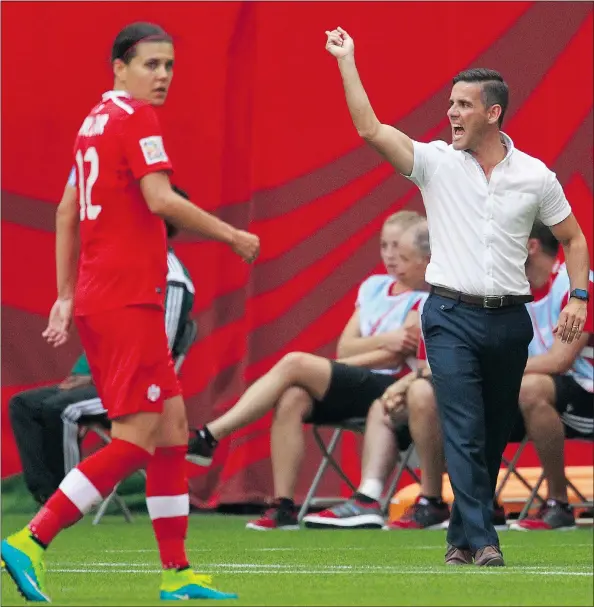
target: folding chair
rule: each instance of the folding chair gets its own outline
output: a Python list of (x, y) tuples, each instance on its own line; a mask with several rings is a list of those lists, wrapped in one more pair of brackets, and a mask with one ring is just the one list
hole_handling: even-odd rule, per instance
[[(530, 439), (526, 433), (520, 442), (511, 460), (509, 460), (504, 456), (502, 457), (502, 461), (506, 467), (506, 471), (503, 477), (498, 484), (495, 494), (495, 499), (498, 501), (505, 485), (512, 475), (516, 477), (528, 490), (531, 494), (535, 487), (518, 471), (517, 464), (524, 450)], [(537, 499), (543, 504), (545, 500), (538, 494), (538, 488), (535, 495), (532, 499)]]
[[(175, 370), (178, 374), (185, 359), (190, 349), (197, 339), (198, 330), (196, 321), (189, 318), (184, 327), (182, 334), (178, 340), (175, 348), (172, 353), (175, 362), (174, 364)], [(116, 503), (122, 512), (127, 522), (132, 522), (132, 515), (124, 500), (118, 493), (118, 488), (120, 483), (118, 483), (107, 497), (101, 502), (93, 520), (92, 524), (97, 525), (104, 515), (112, 500)], [(81, 420), (81, 428), (80, 442), (90, 431), (98, 436), (105, 445), (110, 443), (111, 439), (107, 431), (111, 425), (105, 416), (106, 423), (101, 420), (98, 423), (97, 419)], [(137, 471), (142, 475), (146, 482), (146, 472), (143, 468)]]
[[(344, 472), (333, 456), (334, 451), (343, 432), (349, 431), (364, 435), (366, 418), (350, 418), (338, 424), (327, 424), (313, 425), (312, 429), (314, 438), (322, 453), (322, 460), (298, 514), (299, 524), (308, 512), (310, 506), (313, 502), (317, 489), (326, 468), (330, 465), (347, 484), (354, 493), (357, 488)], [(414, 442), (405, 451), (400, 453), (400, 460), (397, 465), (388, 489), (380, 502), (383, 513), (387, 512), (390, 500), (405, 470), (411, 474), (417, 483), (420, 483), (420, 479), (409, 463), (414, 451)], [(325, 427), (329, 427), (335, 429), (328, 443), (326, 445), (319, 431)]]
[[(528, 516), (528, 513), (536, 498), (543, 504), (545, 500), (538, 493), (542, 484), (545, 479), (545, 475), (543, 471), (533, 488), (528, 499), (518, 517), (518, 521)], [(575, 494), (579, 501), (570, 503), (571, 508), (590, 508), (594, 507), (594, 498), (589, 500), (583, 495), (575, 485), (567, 477), (567, 485)], [(586, 439), (577, 439), (574, 438), (565, 440), (580, 440), (589, 442), (593, 441)]]

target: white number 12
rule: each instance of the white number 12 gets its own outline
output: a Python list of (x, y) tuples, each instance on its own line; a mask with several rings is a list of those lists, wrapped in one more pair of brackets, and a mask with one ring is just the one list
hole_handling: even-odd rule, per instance
[[(102, 209), (101, 205), (92, 205), (92, 189), (99, 175), (99, 159), (97, 151), (95, 147), (88, 147), (83, 159), (82, 151), (78, 150), (75, 157), (78, 170), (79, 196), (80, 210), (80, 220), (95, 220), (98, 216)], [(85, 183), (84, 172), (84, 162), (88, 162), (90, 166), (89, 176)]]

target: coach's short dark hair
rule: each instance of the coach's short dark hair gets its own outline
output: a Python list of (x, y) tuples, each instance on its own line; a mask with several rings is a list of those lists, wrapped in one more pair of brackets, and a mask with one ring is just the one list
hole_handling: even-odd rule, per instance
[[(169, 220), (164, 220), (166, 228), (167, 234), (167, 238), (170, 239), (175, 238), (179, 232), (179, 229), (168, 221)], [(172, 185), (172, 190), (187, 200), (189, 200), (189, 195), (183, 190), (175, 185)]]
[(135, 57), (138, 43), (145, 41), (148, 42), (172, 42), (171, 36), (162, 28), (158, 25), (146, 22), (137, 22), (129, 25), (122, 29), (116, 37), (112, 47), (111, 59), (112, 64), (117, 58), (127, 64)]
[(559, 242), (548, 227), (539, 220), (536, 220), (532, 228), (529, 238), (536, 239), (540, 242), (542, 250), (551, 257), (556, 257), (559, 249)]
[(461, 72), (453, 78), (453, 85), (459, 82), (476, 83), (482, 83), (482, 100), (484, 105), (488, 108), (494, 105), (500, 105), (501, 109), (501, 114), (498, 121), (499, 128), (501, 127), (509, 102), (509, 89), (507, 84), (501, 75), (498, 71), (485, 68), (473, 68)]

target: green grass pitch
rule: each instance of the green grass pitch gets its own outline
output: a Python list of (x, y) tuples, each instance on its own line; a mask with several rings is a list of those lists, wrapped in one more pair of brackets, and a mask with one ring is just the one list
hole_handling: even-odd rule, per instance
[[(490, 569), (474, 567), (448, 568), (443, 564), (445, 531), (413, 531), (389, 532), (378, 530), (331, 531), (315, 530), (259, 532), (244, 529), (247, 517), (194, 514), (190, 518), (188, 542), (189, 557), (196, 571), (213, 575), (215, 587), (239, 593), (239, 599), (231, 601), (200, 601), (201, 604), (268, 605), (593, 605), (593, 529), (589, 528), (568, 532), (541, 532), (527, 533), (508, 531), (499, 534), (508, 567)], [(54, 605), (158, 605), (160, 570), (157, 551), (148, 516), (136, 515), (133, 524), (128, 524), (119, 516), (106, 516), (98, 526), (92, 526), (90, 517), (60, 535), (47, 552), (48, 590)], [(24, 605), (23, 601), (7, 574), (2, 572), (2, 605)], [(27, 522), (28, 517), (6, 514), (2, 520), (2, 536), (15, 531)]]

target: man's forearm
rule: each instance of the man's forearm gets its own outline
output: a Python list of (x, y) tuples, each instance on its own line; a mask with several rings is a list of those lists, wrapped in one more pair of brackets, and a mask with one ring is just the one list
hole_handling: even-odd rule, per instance
[(361, 80), (353, 57), (346, 57), (338, 60), (338, 64), (343, 82), (347, 104), (355, 127), (362, 138), (371, 138), (380, 125), (380, 123), (375, 114)]
[(71, 208), (64, 207), (60, 205), (56, 215), (56, 259), (57, 285), (58, 297), (62, 299), (73, 299), (76, 282), (78, 265), (79, 247), (79, 229), (78, 231), (79, 220), (77, 216), (73, 213)]
[(562, 243), (564, 252), (566, 266), (572, 289), (579, 289), (588, 290), (589, 284), (589, 269), (590, 263), (587, 242), (584, 235), (581, 231), (580, 234), (568, 241)]

